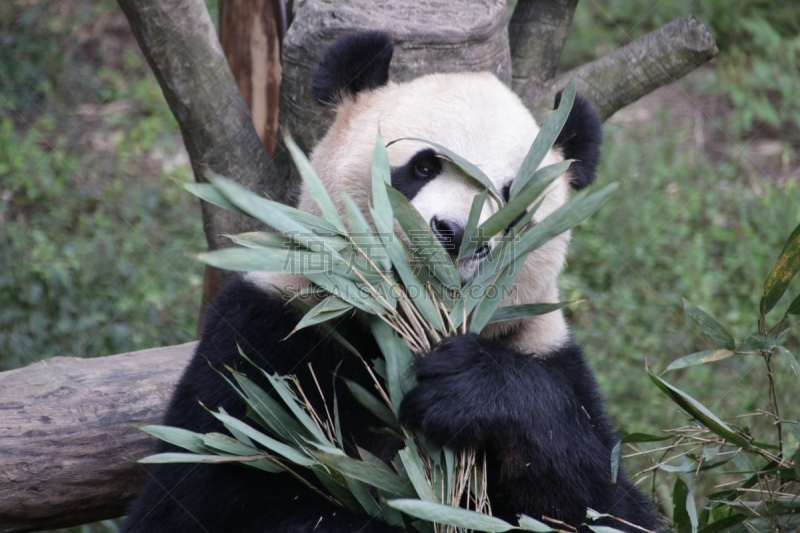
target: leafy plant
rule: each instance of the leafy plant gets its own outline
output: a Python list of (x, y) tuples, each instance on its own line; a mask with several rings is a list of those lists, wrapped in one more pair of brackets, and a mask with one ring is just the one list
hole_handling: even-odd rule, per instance
[[(415, 385), (409, 369), (415, 354), (422, 356), (441, 339), (461, 333), (482, 331), (487, 324), (551, 312), (556, 305), (499, 307), (529, 253), (583, 221), (606, 201), (616, 187), (614, 183), (594, 193), (581, 193), (536, 225), (529, 224), (539, 204), (529, 208), (569, 166), (569, 161), (538, 169), (562, 128), (574, 99), (574, 85), (568, 86), (559, 108), (548, 117), (514, 180), (507, 205), (481, 170), (446, 148), (433, 144), (447, 164), (485, 189), (474, 200), (458, 257), (468, 257), (489, 241), (494, 243), (481, 270), (463, 285), (457, 269), (436, 236), (407, 199), (390, 185), (390, 169), (384, 141), (378, 136), (373, 156), (371, 222), (345, 192), (343, 218), (303, 153), (287, 135), (285, 142), (320, 212), (321, 218), (263, 198), (219, 176), (209, 176), (210, 184), (186, 184), (186, 188), (206, 201), (259, 219), (281, 233), (252, 233), (230, 237), (242, 247), (209, 252), (199, 257), (204, 263), (229, 270), (283, 272), (289, 264), (312, 283), (302, 296), (317, 298), (293, 331), (321, 324), (362, 360), (373, 379), (373, 391), (359, 383), (345, 382), (351, 393), (366, 408), (386, 423), (385, 431), (396, 436), (403, 446), (390, 466), (360, 448), (358, 458), (345, 454), (335, 397), (322, 414), (315, 411), (295, 377), (272, 375), (260, 369), (272, 388), (268, 393), (231, 367), (222, 376), (246, 402), (259, 429), (220, 410), (211, 412), (232, 435), (202, 435), (176, 428), (149, 426), (142, 429), (189, 452), (159, 454), (141, 460), (145, 463), (184, 462), (216, 463), (237, 462), (269, 472), (287, 472), (330, 500), (399, 526), (408, 522), (421, 531), (507, 531), (513, 529), (551, 531), (550, 527), (529, 517), (521, 517), (518, 527), (493, 517), (486, 489), (485, 458), (474, 450), (460, 451), (434, 447), (423, 435), (401, 426), (397, 417), (404, 394)], [(329, 320), (356, 311), (364, 313), (383, 356), (370, 363), (326, 324)], [(479, 225), (479, 214), (487, 200), (500, 205), (496, 213)], [(308, 469), (320, 484), (312, 484), (299, 472)], [(395, 220), (404, 238), (395, 238)]]
[[(800, 315), (800, 295), (790, 302), (779, 320), (770, 328), (766, 317), (777, 305), (800, 268), (800, 224), (788, 238), (778, 259), (765, 281), (758, 311), (758, 333), (737, 343), (731, 333), (716, 320), (691, 302), (684, 300), (685, 313), (694, 320), (715, 347), (679, 358), (666, 367), (668, 371), (715, 362), (733, 357), (759, 357), (763, 359), (768, 381), (769, 408), (738, 417), (733, 421), (725, 421), (688, 394), (649, 371), (652, 382), (691, 418), (690, 425), (665, 431), (666, 436), (631, 434), (623, 438), (621, 444), (633, 445), (637, 454), (658, 452), (662, 454), (648, 470), (653, 471), (653, 483), (658, 470), (675, 475), (673, 494), (673, 523), (676, 531), (704, 532), (795, 531), (800, 524), (800, 423), (782, 418), (775, 383), (775, 359), (783, 359), (790, 371), (800, 380), (800, 362), (783, 344), (791, 328), (786, 326), (791, 316)], [(719, 480), (723, 474), (733, 475), (734, 480), (717, 486), (724, 489), (708, 495), (709, 503), (698, 513), (693, 487), (700, 476), (714, 476)], [(739, 418), (766, 416), (775, 430), (772, 434), (754, 434), (751, 428), (740, 426)], [(640, 443), (668, 441), (667, 445), (660, 443), (655, 450), (644, 448)], [(616, 469), (620, 455), (620, 445), (612, 454), (612, 468)], [(793, 390), (800, 391), (796, 383)]]

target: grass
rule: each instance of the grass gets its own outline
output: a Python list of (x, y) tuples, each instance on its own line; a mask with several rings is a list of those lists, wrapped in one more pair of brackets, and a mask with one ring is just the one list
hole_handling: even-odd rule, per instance
[[(175, 122), (115, 3), (105, 0), (59, 3), (52, 0), (0, 3), (0, 231), (0, 369), (10, 369), (56, 355), (91, 357), (187, 341), (195, 338), (202, 268), (186, 254), (204, 249), (198, 204), (170, 179), (191, 179)], [(689, 299), (724, 323), (740, 339), (753, 334), (761, 286), (787, 235), (800, 220), (798, 177), (797, 101), (778, 87), (750, 99), (736, 96), (754, 89), (744, 82), (784, 69), (779, 59), (772, 61), (768, 29), (725, 35), (726, 3), (694, 4), (663, 0), (652, 11), (619, 1), (609, 5), (581, 2), (562, 63), (572, 65), (588, 60), (672, 18), (700, 9), (710, 17), (723, 54), (715, 64), (679, 83), (678, 88), (608, 122), (599, 183), (622, 179), (622, 188), (605, 208), (575, 232), (563, 285), (564, 299), (588, 298), (590, 302), (569, 312), (573, 331), (596, 372), (614, 418), (624, 431), (651, 432), (682, 423), (681, 417), (649, 381), (644, 370), (645, 359), (658, 371), (675, 358), (708, 348), (707, 341), (681, 311), (681, 298)], [(667, 378), (725, 417), (767, 406), (766, 379), (759, 360), (736, 358), (670, 373)], [(796, 382), (779, 360), (776, 374), (786, 418), (797, 420)], [(798, 354), (797, 332), (787, 346)], [(748, 49), (743, 45), (748, 38), (761, 44)], [(107, 526), (85, 526), (100, 531)]]

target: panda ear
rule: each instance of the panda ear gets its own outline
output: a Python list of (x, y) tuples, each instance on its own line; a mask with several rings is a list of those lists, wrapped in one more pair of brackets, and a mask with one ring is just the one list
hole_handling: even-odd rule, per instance
[[(553, 147), (560, 148), (564, 159), (575, 159), (569, 169), (570, 183), (574, 189), (579, 190), (585, 188), (594, 181), (600, 158), (600, 147), (602, 143), (602, 121), (590, 102), (584, 98), (576, 95), (573, 106), (561, 132), (555, 142)], [(554, 107), (558, 107), (561, 100), (561, 90), (556, 94)]]
[(362, 91), (377, 88), (387, 84), (389, 66), (393, 53), (394, 45), (392, 39), (387, 33), (378, 30), (342, 36), (328, 47), (314, 74), (312, 84), (312, 95), (320, 105), (338, 105), (345, 95), (354, 95)]

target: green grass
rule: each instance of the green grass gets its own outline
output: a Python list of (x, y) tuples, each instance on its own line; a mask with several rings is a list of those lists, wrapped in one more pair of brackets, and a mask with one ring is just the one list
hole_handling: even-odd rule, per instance
[[(203, 268), (186, 254), (205, 248), (198, 204), (170, 179), (192, 179), (175, 122), (115, 3), (105, 0), (73, 2), (35, 1), (0, 4), (0, 243), (0, 369), (13, 368), (55, 355), (97, 356), (187, 341), (195, 337)], [(572, 328), (599, 379), (615, 421), (625, 431), (656, 432), (684, 421), (646, 377), (645, 360), (658, 372), (679, 356), (709, 348), (708, 342), (682, 312), (681, 298), (689, 299), (724, 323), (738, 339), (754, 334), (760, 288), (786, 237), (799, 222), (797, 169), (797, 101), (785, 90), (786, 61), (796, 61), (794, 39), (770, 40), (770, 28), (780, 35), (790, 30), (750, 8), (732, 22), (725, 2), (684, 3), (663, 0), (652, 9), (616, 0), (608, 4), (580, 3), (563, 63), (571, 66), (600, 55), (672, 18), (697, 10), (715, 30), (723, 54), (713, 68), (680, 83), (685, 98), (702, 101), (711, 94), (717, 107), (700, 109), (706, 141), (699, 146), (695, 121), (665, 106), (648, 120), (608, 122), (598, 185), (622, 179), (622, 188), (603, 210), (575, 232), (563, 285), (564, 299), (589, 298), (589, 302), (569, 312)], [(765, 378), (761, 361), (740, 357), (667, 374), (668, 379), (725, 417), (766, 407)], [(795, 378), (779, 360), (776, 371), (786, 418), (799, 419)], [(779, 154), (763, 166), (754, 154), (768, 142), (779, 144)], [(786, 345), (797, 354), (799, 339), (796, 332)], [(753, 81), (771, 79), (766, 92)]]

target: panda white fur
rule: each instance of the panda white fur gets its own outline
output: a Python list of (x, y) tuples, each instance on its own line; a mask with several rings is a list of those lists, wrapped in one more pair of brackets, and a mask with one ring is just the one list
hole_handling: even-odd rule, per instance
[[(495, 514), (513, 521), (517, 513), (554, 518), (575, 525), (583, 524), (587, 506), (652, 530), (659, 526), (650, 504), (621, 473), (616, 485), (610, 479), (610, 452), (618, 439), (605, 413), (594, 380), (559, 311), (546, 315), (445, 340), (416, 363), (417, 386), (404, 399), (401, 419), (439, 443), (487, 450), (490, 494)], [(386, 33), (369, 32), (340, 38), (327, 51), (314, 77), (313, 93), (318, 102), (336, 107), (335, 122), (313, 153), (311, 162), (336, 202), (341, 202), (340, 190), (346, 190), (365, 211), (370, 201), (370, 167), (377, 130), (388, 141), (415, 136), (444, 145), (480, 167), (505, 192), (540, 128), (519, 99), (494, 76), (484, 73), (433, 74), (400, 85), (387, 81), (393, 45)], [(199, 405), (222, 407), (235, 417), (245, 417), (245, 405), (211, 367), (235, 366), (269, 391), (267, 384), (238, 355), (237, 344), (267, 371), (295, 375), (313, 391), (307, 366), (311, 363), (327, 397), (333, 397), (333, 370), (340, 365), (337, 375), (368, 384), (363, 365), (321, 330), (309, 329), (285, 339), (301, 315), (275, 293), (273, 285), (300, 287), (304, 280), (290, 276), (246, 274), (229, 282), (210, 309), (198, 349), (175, 392), (163, 423), (202, 433), (225, 430)], [(233, 465), (158, 465), (151, 469), (147, 485), (131, 507), (124, 531), (149, 532), (373, 532), (398, 530), (372, 519), (335, 506), (288, 475), (264, 473)], [(401, 140), (388, 146), (393, 186), (405, 194), (443, 240), (458, 246), (477, 187), (448, 168), (429, 145)], [(565, 203), (570, 189), (582, 189), (594, 179), (601, 137), (600, 120), (587, 102), (578, 97), (563, 131), (543, 166), (568, 157), (576, 160), (567, 176), (558, 179), (548, 191), (533, 223)], [(565, 233), (531, 254), (506, 303), (558, 302), (557, 277), (564, 264), (570, 234)], [(337, 391), (343, 426), (350, 447), (356, 443), (388, 461), (398, 449), (397, 441), (369, 430), (381, 424), (339, 386)], [(335, 326), (364, 354), (377, 354), (377, 346), (358, 318), (344, 318)], [(486, 250), (458, 265), (462, 278), (469, 279)], [(298, 207), (311, 212), (317, 211), (307, 191), (302, 191)], [(495, 208), (488, 201), (481, 218), (489, 217)], [(161, 442), (158, 452), (178, 450)], [(634, 532), (622, 523), (607, 523)]]

